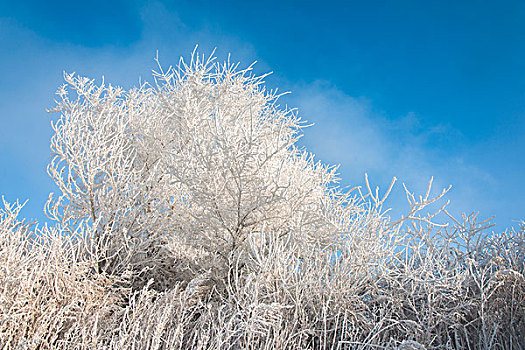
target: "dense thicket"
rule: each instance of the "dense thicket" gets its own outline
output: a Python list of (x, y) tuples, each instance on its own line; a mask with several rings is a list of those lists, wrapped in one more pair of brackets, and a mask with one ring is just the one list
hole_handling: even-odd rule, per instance
[(431, 198), (431, 182), (427, 193), (419, 198), (407, 191), (411, 210), (402, 220), (394, 221), (383, 212), (385, 198), (368, 185), (351, 190), (339, 188), (336, 169), (314, 161), (313, 156), (296, 146), (303, 124), (295, 111), (277, 105), (278, 94), (264, 89), (262, 78), (227, 62), (222, 65), (195, 55), (187, 66), (182, 60), (177, 68), (154, 73), (155, 83), (126, 91), (72, 75), (65, 75), (65, 84), (60, 90), (51, 148), (54, 156), (47, 169), (60, 191), (50, 197), (45, 210), (55, 226), (38, 227), (17, 218), (21, 205), (4, 203), (0, 220), (0, 348), (5, 349), (220, 349), (525, 349), (525, 226), (499, 234), (488, 232), (488, 225), (469, 215), (457, 222), (442, 208), (431, 214), (426, 206), (442, 201), (446, 191)]

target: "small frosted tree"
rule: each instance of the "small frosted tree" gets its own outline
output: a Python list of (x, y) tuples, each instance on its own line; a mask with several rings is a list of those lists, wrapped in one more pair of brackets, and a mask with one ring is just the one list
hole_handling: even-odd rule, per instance
[(211, 266), (226, 266), (236, 252), (242, 251), (251, 236), (264, 232), (289, 241), (329, 245), (359, 219), (363, 209), (356, 204), (355, 199), (337, 188), (335, 169), (314, 161), (313, 156), (295, 146), (302, 124), (294, 110), (280, 108), (276, 103), (279, 96), (273, 91), (267, 91), (262, 84), (263, 77), (250, 74), (251, 69), (236, 71), (237, 66), (229, 63), (219, 64), (195, 55), (188, 66), (182, 60), (177, 69), (155, 72), (155, 85), (144, 85), (128, 92), (109, 86), (96, 86), (92, 80), (65, 74), (66, 84), (59, 91), (60, 100), (55, 111), (60, 112), (60, 119), (52, 126), (55, 132), (51, 146), (55, 156), (47, 170), (61, 190), (60, 195), (50, 200), (47, 210), (50, 217), (74, 227), (80, 219), (87, 220), (96, 227), (95, 241), (101, 253), (100, 269), (113, 273), (139, 263), (141, 269), (146, 261), (151, 268), (159, 269), (168, 250), (195, 249), (195, 254), (209, 261)]

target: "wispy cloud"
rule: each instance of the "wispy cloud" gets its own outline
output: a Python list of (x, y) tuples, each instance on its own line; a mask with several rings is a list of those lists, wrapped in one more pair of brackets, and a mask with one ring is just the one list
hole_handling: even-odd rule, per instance
[(453, 185), (448, 197), (452, 201), (448, 209), (456, 215), (476, 211), (480, 211), (480, 218), (487, 218), (495, 214), (499, 229), (512, 224), (512, 219), (519, 219), (519, 209), (509, 209), (508, 203), (494, 200), (502, 195), (503, 183), (481, 164), (469, 159), (473, 145), (467, 143), (461, 133), (450, 126), (442, 124), (424, 125), (417, 115), (411, 113), (401, 116), (389, 116), (387, 112), (375, 110), (372, 102), (363, 97), (351, 97), (327, 82), (317, 81), (310, 84), (303, 84), (292, 86), (294, 93), (287, 98), (287, 103), (298, 107), (301, 117), (316, 125), (306, 129), (303, 144), (320, 159), (332, 164), (341, 164), (340, 171), (343, 185), (353, 186), (364, 184), (364, 173), (368, 173), (374, 184), (386, 189), (394, 176), (400, 180), (393, 193), (389, 204), (394, 207), (393, 216), (401, 215), (408, 207), (401, 184), (405, 183), (409, 189), (417, 193), (423, 193), (430, 178), (434, 176), (434, 193), (438, 193), (444, 188)]

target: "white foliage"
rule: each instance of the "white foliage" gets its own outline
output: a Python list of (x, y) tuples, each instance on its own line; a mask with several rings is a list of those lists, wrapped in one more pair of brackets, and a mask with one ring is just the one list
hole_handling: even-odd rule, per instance
[(45, 211), (57, 226), (38, 228), (18, 219), (19, 206), (6, 203), (0, 213), (0, 348), (223, 349), (367, 349), (371, 348), (424, 349), (516, 349), (525, 345), (525, 229), (487, 235), (488, 222), (477, 223), (475, 215), (465, 216), (462, 222), (447, 217), (446, 202), (435, 212), (425, 211), (428, 206), (442, 201), (448, 189), (432, 198), (430, 181), (426, 195), (418, 197), (406, 190), (410, 210), (402, 220), (391, 221), (382, 209), (396, 179), (382, 196), (365, 178), (366, 188), (340, 189), (335, 167), (326, 166), (295, 145), (304, 126), (296, 111), (278, 106), (278, 93), (265, 90), (262, 77), (228, 62), (221, 64), (194, 54), (188, 64), (181, 60), (176, 68), (154, 72), (154, 82), (127, 91), (66, 73), (64, 86), (59, 89), (51, 147), (54, 156), (47, 169), (60, 191), (50, 195)]

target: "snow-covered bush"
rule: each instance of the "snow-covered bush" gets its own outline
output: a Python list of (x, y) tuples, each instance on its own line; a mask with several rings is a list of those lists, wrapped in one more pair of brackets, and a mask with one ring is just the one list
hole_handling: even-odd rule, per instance
[[(195, 54), (188, 65), (182, 59), (177, 67), (154, 72), (154, 83), (127, 91), (73, 75), (65, 75), (65, 85), (59, 90), (51, 149), (55, 155), (47, 170), (59, 188), (58, 195), (51, 194), (45, 210), (56, 226), (39, 228), (16, 219), (20, 206), (4, 203), (0, 224), (0, 312), (0, 344), (2, 348), (223, 349), (347, 349), (388, 348), (411, 349), (518, 349), (525, 346), (525, 229), (489, 235), (487, 223), (477, 223), (475, 216), (465, 216), (461, 222), (448, 216), (444, 206), (433, 215), (425, 211), (428, 205), (442, 201), (446, 191), (432, 199), (429, 191), (419, 198), (407, 191), (411, 211), (398, 222), (387, 217), (382, 208), (391, 188), (382, 196), (368, 184), (350, 190), (339, 187), (336, 168), (322, 164), (296, 145), (304, 125), (295, 111), (278, 106), (278, 94), (264, 89), (263, 78), (228, 62), (220, 64)], [(448, 218), (450, 225), (436, 224), (438, 216)]]

